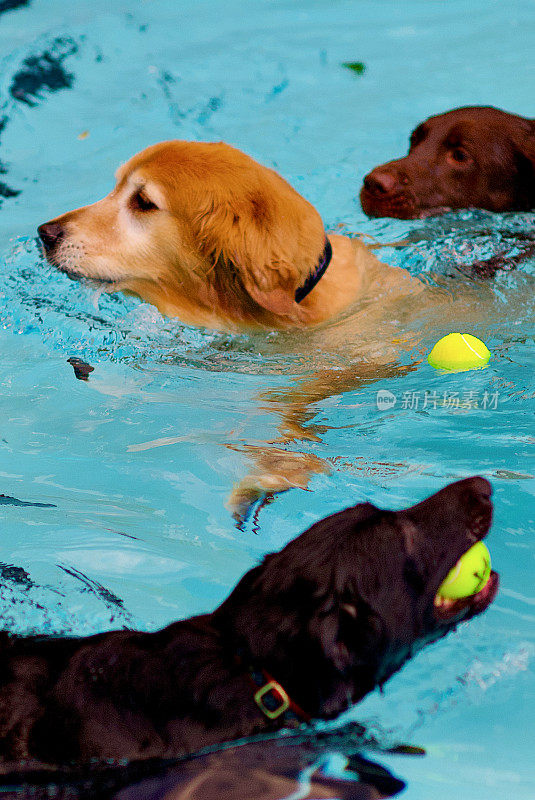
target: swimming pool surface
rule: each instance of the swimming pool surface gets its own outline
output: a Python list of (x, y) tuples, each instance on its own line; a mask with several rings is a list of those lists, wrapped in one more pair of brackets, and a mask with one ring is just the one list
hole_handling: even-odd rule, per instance
[[(343, 348), (329, 354), (303, 336), (234, 336), (193, 329), (163, 318), (154, 308), (120, 295), (100, 297), (45, 265), (34, 242), (36, 226), (60, 213), (100, 198), (112, 188), (115, 167), (145, 145), (164, 139), (225, 140), (277, 170), (320, 210), (327, 227), (365, 233), (384, 243), (409, 239), (401, 248), (382, 248), (380, 257), (418, 273), (452, 273), (461, 264), (498, 254), (517, 254), (522, 233), (535, 231), (535, 213), (497, 215), (467, 211), (428, 221), (368, 220), (359, 207), (361, 178), (374, 166), (404, 153), (411, 129), (426, 116), (464, 104), (491, 104), (528, 117), (535, 117), (535, 8), (532, 0), (404, 0), (259, 0), (255, 2), (79, 0), (33, 0), (0, 14), (0, 158), (6, 173), (0, 176), (0, 495), (3, 521), (0, 554), (2, 626), (17, 631), (90, 633), (123, 625), (154, 629), (174, 619), (212, 609), (247, 568), (324, 515), (363, 500), (397, 508), (416, 502), (450, 481), (479, 472), (493, 483), (496, 513), (488, 543), (502, 583), (499, 596), (488, 612), (422, 652), (385, 686), (345, 716), (368, 724), (383, 742), (404, 741), (427, 748), (426, 758), (386, 757), (382, 760), (407, 781), (407, 800), (532, 800), (535, 796), (535, 664), (534, 261), (527, 259), (518, 270), (499, 273), (492, 285), (496, 316), (466, 330), (484, 338), (494, 355), (487, 370), (441, 375), (424, 362), (411, 374), (319, 400), (310, 408), (310, 422), (322, 435), (289, 448), (329, 460), (333, 471), (313, 477), (308, 492), (298, 489), (279, 495), (239, 529), (225, 504), (234, 483), (247, 473), (247, 450), (278, 438), (279, 407), (273, 398), (315, 367), (337, 370), (347, 366)], [(422, 407), (426, 391), (459, 395), (461, 407)], [(87, 382), (76, 380), (67, 358), (82, 358), (96, 368)], [(378, 411), (375, 394), (383, 387), (398, 399), (393, 410)], [(350, 60), (365, 63), (361, 76), (341, 66)], [(448, 330), (429, 331), (426, 346)]]

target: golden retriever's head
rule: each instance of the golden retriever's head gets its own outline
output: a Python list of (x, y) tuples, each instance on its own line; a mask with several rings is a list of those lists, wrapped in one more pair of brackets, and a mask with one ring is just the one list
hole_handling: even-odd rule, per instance
[(172, 141), (156, 144), (139, 153), (118, 170), (116, 187), (108, 196), (94, 204), (70, 212), (38, 227), (48, 261), (71, 276), (108, 284), (109, 289), (130, 292), (157, 306), (163, 313), (181, 318), (184, 322), (219, 327), (246, 325), (284, 326), (306, 321), (306, 309), (295, 302), (295, 293), (317, 266), (324, 247), (324, 228), (318, 213), (281, 176), (225, 143), (200, 143)]

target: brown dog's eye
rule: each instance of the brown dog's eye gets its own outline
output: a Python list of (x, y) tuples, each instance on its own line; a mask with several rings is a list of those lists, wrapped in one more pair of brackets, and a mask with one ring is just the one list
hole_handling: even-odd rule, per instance
[(130, 204), (131, 208), (135, 211), (146, 212), (158, 209), (158, 206), (149, 199), (142, 191), (138, 191), (131, 197)]
[(448, 155), (451, 160), (452, 161), (457, 164), (461, 164), (466, 163), (472, 159), (469, 154), (463, 147), (455, 147), (449, 151)]

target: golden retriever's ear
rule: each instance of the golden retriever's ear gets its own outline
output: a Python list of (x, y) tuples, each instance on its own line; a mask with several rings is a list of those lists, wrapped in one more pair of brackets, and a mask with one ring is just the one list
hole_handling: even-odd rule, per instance
[(282, 316), (290, 316), (299, 312), (299, 307), (295, 300), (295, 289), (292, 290), (292, 285), (287, 289), (282, 287), (276, 288), (267, 288), (263, 290), (254, 283), (250, 281), (244, 281), (245, 287), (252, 298), (263, 308), (275, 314)]
[[(324, 245), (324, 229), (321, 219), (315, 209), (278, 176), (273, 175), (267, 190), (257, 188), (230, 193), (223, 197), (211, 196), (194, 219), (194, 231), (204, 257), (213, 268), (207, 277), (218, 293), (222, 302), (228, 301), (230, 294), (236, 296), (240, 291), (264, 309), (279, 316), (301, 317), (303, 311), (295, 301), (295, 293), (315, 267)], [(243, 303), (243, 296), (236, 299)]]

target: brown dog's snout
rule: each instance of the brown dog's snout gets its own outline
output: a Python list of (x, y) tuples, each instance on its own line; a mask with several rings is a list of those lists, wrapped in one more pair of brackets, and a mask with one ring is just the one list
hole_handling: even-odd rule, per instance
[(364, 187), (372, 196), (381, 197), (389, 195), (394, 193), (400, 189), (403, 182), (394, 170), (389, 170), (378, 168), (368, 174), (364, 179)]
[(411, 218), (415, 216), (412, 209), (413, 183), (402, 163), (392, 161), (375, 168), (365, 176), (360, 194), (361, 204), (364, 212), (370, 216), (390, 216), (398, 218)]
[(62, 225), (56, 222), (47, 222), (38, 227), (38, 233), (46, 252), (51, 251), (58, 243), (64, 235), (64, 229)]

